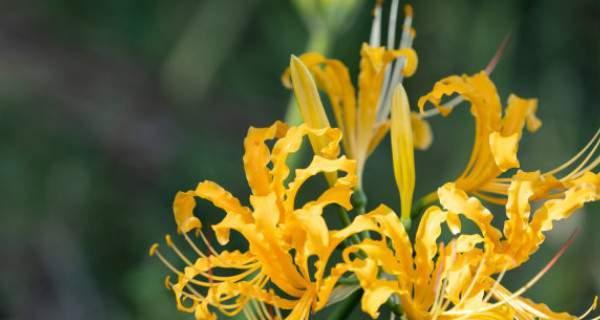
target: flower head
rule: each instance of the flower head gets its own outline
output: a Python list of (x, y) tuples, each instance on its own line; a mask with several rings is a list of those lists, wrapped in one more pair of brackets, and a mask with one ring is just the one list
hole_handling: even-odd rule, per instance
[[(264, 317), (280, 318), (287, 313), (287, 319), (306, 319), (317, 303), (317, 297), (327, 302), (328, 296), (321, 288), (326, 279), (327, 262), (334, 249), (347, 237), (357, 232), (350, 230), (330, 231), (322, 215), (324, 207), (335, 204), (347, 209), (351, 209), (350, 196), (356, 183), (355, 162), (344, 157), (337, 157), (340, 132), (336, 129), (312, 129), (304, 125), (289, 128), (280, 121), (267, 128), (251, 128), (244, 142), (245, 152), (243, 159), (247, 180), (252, 192), (249, 200), (251, 207), (246, 206), (219, 185), (210, 181), (200, 182), (195, 190), (176, 193), (173, 209), (177, 229), (198, 257), (190, 259), (175, 244), (170, 236), (165, 237), (167, 244), (186, 266), (179, 270), (163, 256), (155, 244), (151, 249), (151, 254), (156, 255), (176, 274), (177, 280), (172, 282), (167, 278), (167, 286), (174, 292), (179, 310), (194, 313), (197, 319), (214, 319), (213, 309), (229, 315), (245, 312), (253, 312)], [(225, 245), (229, 242), (231, 230), (237, 232), (248, 245), (247, 250), (239, 251), (218, 250), (203, 233), (201, 220), (193, 213), (197, 198), (206, 200), (225, 212), (225, 216), (218, 224), (211, 226), (219, 244)], [(323, 156), (316, 156), (306, 168), (296, 170), (292, 178), (286, 164), (287, 157), (299, 149), (302, 140), (306, 136), (321, 139), (325, 143), (320, 151)], [(296, 195), (306, 180), (320, 173), (345, 173), (316, 199), (298, 207)], [(201, 236), (205, 249), (195, 243), (188, 234), (194, 230)], [(271, 150), (266, 143), (270, 140), (276, 140)]]
[[(425, 213), (418, 227), (413, 245), (402, 224), (390, 210), (379, 210), (364, 215), (378, 225), (379, 240), (368, 239), (344, 250), (345, 261), (336, 266), (338, 272), (354, 272), (365, 292), (362, 301), (362, 309), (376, 319), (380, 306), (390, 299), (398, 301), (408, 319), (528, 319), (532, 318), (555, 319), (578, 319), (565, 313), (552, 312), (546, 305), (534, 303), (522, 297), (523, 293), (537, 281), (547, 271), (557, 258), (528, 283), (513, 293), (500, 284), (505, 272), (521, 265), (536, 251), (545, 239), (544, 233), (552, 229), (554, 222), (567, 218), (585, 203), (600, 200), (600, 174), (588, 173), (572, 182), (562, 198), (549, 200), (532, 213), (530, 203), (536, 183), (540, 183), (540, 174), (520, 172), (514, 179), (510, 187), (503, 232), (492, 225), (493, 214), (476, 198), (470, 197), (454, 183), (449, 183), (439, 188), (438, 193), (442, 207), (432, 206)], [(479, 233), (469, 234), (461, 231), (461, 219), (469, 220), (477, 226)], [(449, 228), (454, 236), (447, 244), (437, 242), (444, 224)]]
[[(316, 88), (323, 90), (328, 96), (335, 120), (335, 125), (342, 130), (344, 151), (348, 157), (357, 161), (357, 170), (360, 186), (362, 179), (362, 173), (367, 158), (381, 141), (389, 129), (389, 116), (393, 89), (406, 77), (410, 77), (415, 73), (417, 65), (417, 55), (411, 47), (415, 34), (412, 28), (412, 8), (408, 4), (405, 8), (405, 18), (402, 35), (398, 47), (395, 38), (398, 0), (392, 1), (387, 43), (385, 47), (381, 45), (381, 4), (377, 2), (370, 42), (363, 44), (361, 49), (360, 72), (358, 79), (358, 96), (353, 85), (347, 68), (340, 60), (329, 59), (319, 53), (314, 52), (306, 53), (297, 58), (293, 56), (289, 69), (284, 72), (282, 80), (286, 87), (293, 88), (304, 122), (312, 128), (321, 128), (331, 126), (320, 99)], [(431, 142), (431, 133), (428, 124), (415, 115), (411, 118), (415, 128), (415, 146), (426, 149)]]
[[(506, 203), (506, 198), (511, 179), (498, 176), (511, 169), (521, 167), (517, 156), (523, 129), (534, 132), (540, 128), (542, 122), (536, 117), (537, 99), (524, 99), (514, 95), (509, 96), (507, 106), (503, 109), (495, 86), (489, 77), (489, 71), (483, 71), (474, 75), (451, 76), (438, 81), (431, 92), (419, 99), (418, 106), (423, 113), (426, 102), (432, 103), (444, 117), (454, 110), (454, 106), (464, 100), (471, 104), (471, 112), (475, 121), (475, 139), (470, 159), (462, 174), (455, 181), (458, 187), (479, 197), (494, 203), (502, 204)], [(535, 190), (535, 198), (550, 198), (560, 196), (568, 187), (569, 182), (580, 177), (600, 164), (600, 156), (596, 155), (600, 141), (600, 130), (582, 151), (561, 166), (542, 174), (544, 183), (540, 183)], [(458, 93), (459, 99), (446, 104), (442, 104), (443, 97)], [(565, 174), (566, 170), (580, 159), (582, 159), (574, 169)]]
[(458, 94), (471, 104), (471, 113), (475, 120), (475, 140), (469, 162), (461, 175), (456, 181), (457, 186), (466, 191), (476, 193), (502, 173), (510, 169), (519, 167), (519, 162), (517, 157), (518, 145), (522, 134), (522, 130), (526, 126), (529, 131), (536, 131), (542, 123), (534, 116), (537, 109), (537, 99), (523, 99), (513, 95), (509, 97), (507, 106), (504, 112), (495, 86), (484, 71), (471, 76), (451, 76), (443, 79), (436, 83), (432, 91), (419, 99), (418, 105), (422, 112), (426, 102), (431, 102), (443, 115), (447, 115), (454, 109), (443, 105), (441, 101), (444, 96)]

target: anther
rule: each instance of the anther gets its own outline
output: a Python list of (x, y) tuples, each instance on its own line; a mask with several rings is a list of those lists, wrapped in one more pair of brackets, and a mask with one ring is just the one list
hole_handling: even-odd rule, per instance
[(159, 246), (159, 244), (157, 243), (155, 243), (150, 247), (149, 252), (149, 256), (154, 256)]

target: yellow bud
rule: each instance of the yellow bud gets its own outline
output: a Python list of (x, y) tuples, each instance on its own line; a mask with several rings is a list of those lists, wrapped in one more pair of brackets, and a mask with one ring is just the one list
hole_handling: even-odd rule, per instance
[(394, 90), (392, 99), (391, 112), (391, 141), (392, 147), (393, 163), (395, 178), (400, 195), (402, 220), (406, 222), (410, 221), (410, 213), (412, 206), (412, 202), (415, 183), (414, 153), (413, 146), (413, 139), (410, 108), (406, 92), (400, 83)]

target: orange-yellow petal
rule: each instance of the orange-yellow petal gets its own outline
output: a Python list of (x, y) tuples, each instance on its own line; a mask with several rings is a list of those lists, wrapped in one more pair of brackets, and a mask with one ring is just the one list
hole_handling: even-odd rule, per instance
[(196, 205), (193, 191), (188, 191), (186, 192), (178, 192), (173, 203), (173, 211), (178, 230), (178, 232), (186, 233), (192, 230), (201, 228), (201, 222), (198, 218), (194, 216), (193, 211)]

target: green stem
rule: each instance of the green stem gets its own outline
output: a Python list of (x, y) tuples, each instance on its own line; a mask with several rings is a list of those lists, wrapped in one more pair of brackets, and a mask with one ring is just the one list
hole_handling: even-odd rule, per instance
[[(350, 225), (351, 221), (347, 211), (342, 208), (343, 207), (338, 207), (337, 214), (344, 227)], [(361, 240), (359, 236), (355, 234), (354, 234), (349, 238), (348, 238), (346, 242), (346, 246), (354, 244), (358, 244)]]
[(396, 316), (402, 317), (403, 316), (403, 312), (402, 307), (399, 303), (392, 301), (392, 299), (388, 299), (386, 302), (386, 304)]
[[(414, 220), (423, 213), (426, 208), (430, 206), (434, 203), (438, 201), (438, 197), (437, 192), (434, 191), (422, 197), (414, 203), (412, 210), (411, 209), (410, 220), (412, 221)], [(410, 229), (410, 225), (409, 228), (407, 229)]]
[(358, 290), (353, 293), (347, 298), (339, 303), (337, 308), (330, 314), (329, 319), (335, 320), (339, 320), (346, 319), (352, 312), (356, 305), (360, 304), (360, 300), (363, 294), (363, 290)]
[[(354, 191), (352, 195), (351, 201), (354, 208), (355, 208), (356, 214), (357, 216), (360, 215), (364, 214), (366, 210), (367, 201), (367, 197), (362, 188), (358, 187)], [(364, 239), (370, 238), (370, 235), (368, 231), (364, 231), (362, 232), (361, 233), (361, 238)]]

